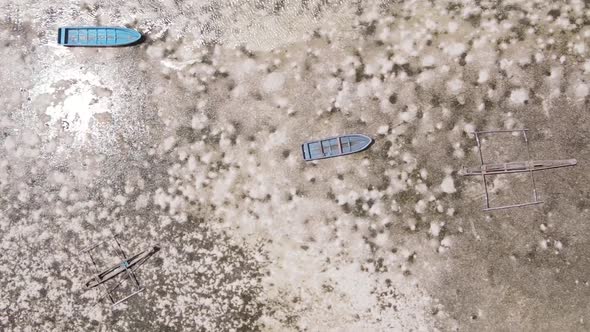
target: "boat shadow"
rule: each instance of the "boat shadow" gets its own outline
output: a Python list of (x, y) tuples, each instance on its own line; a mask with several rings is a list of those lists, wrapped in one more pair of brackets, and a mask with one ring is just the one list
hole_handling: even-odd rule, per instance
[(375, 143), (375, 139), (371, 138), (371, 140), (369, 144), (362, 150), (360, 151), (364, 151), (370, 149)]

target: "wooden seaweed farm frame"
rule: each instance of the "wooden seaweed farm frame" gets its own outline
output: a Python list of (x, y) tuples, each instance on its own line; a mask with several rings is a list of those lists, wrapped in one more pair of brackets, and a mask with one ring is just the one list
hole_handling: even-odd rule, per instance
[[(117, 237), (113, 236), (111, 240), (103, 241), (82, 251), (87, 254), (90, 259), (91, 264), (94, 275), (86, 284), (87, 290), (98, 286), (101, 290), (102, 296), (108, 298), (113, 306), (121, 303), (145, 290), (145, 288), (141, 286), (135, 272), (152, 255), (160, 249), (156, 246), (150, 248), (128, 258), (122, 249)], [(121, 260), (119, 263), (101, 272), (92, 253), (95, 249), (103, 245), (112, 248), (117, 254)], [(114, 298), (114, 293), (121, 285), (127, 281), (131, 281), (132, 288), (131, 293), (120, 299)], [(111, 280), (116, 281), (115, 285), (110, 287), (106, 283)]]
[[(490, 211), (541, 204), (543, 202), (539, 199), (533, 172), (541, 170), (563, 167), (574, 166), (578, 162), (574, 159), (564, 160), (531, 160), (529, 144), (527, 134), (528, 129), (519, 129), (517, 130), (501, 130), (479, 131), (473, 132), (476, 139), (481, 166), (471, 168), (463, 167), (460, 173), (467, 176), (472, 175), (476, 175), (481, 176), (484, 189), (485, 203), (484, 211)], [(494, 207), (490, 206), (489, 192), (486, 180), (486, 176), (491, 175), (519, 173), (528, 172), (531, 179), (532, 201)], [(480, 136), (501, 133), (514, 133), (516, 132), (521, 133), (524, 139), (526, 150), (526, 155), (527, 161), (521, 162), (514, 162), (494, 164), (486, 164), (484, 161)]]

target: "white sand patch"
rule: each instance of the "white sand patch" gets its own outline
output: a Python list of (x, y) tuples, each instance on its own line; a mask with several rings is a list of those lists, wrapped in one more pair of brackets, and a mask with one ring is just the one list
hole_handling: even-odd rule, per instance
[(440, 243), (440, 247), (438, 249), (439, 253), (443, 253), (449, 249), (452, 245), (452, 241), (451, 237), (447, 236), (446, 237), (442, 239)]
[(387, 134), (389, 130), (389, 126), (387, 125), (381, 125), (383, 126), (379, 126), (378, 131), (377, 131), (379, 135), (385, 135)]
[(457, 95), (462, 92), (464, 87), (464, 83), (462, 79), (458, 78), (455, 78), (447, 82), (447, 90), (450, 94), (455, 95)]
[(163, 152), (167, 152), (169, 151), (175, 146), (176, 142), (176, 138), (174, 136), (170, 136), (166, 138), (160, 146), (160, 150)]
[(238, 79), (241, 80), (247, 79), (247, 77), (255, 72), (257, 64), (255, 60), (251, 59), (245, 59), (245, 60), (238, 62), (232, 67), (231, 74)]
[(440, 186), (441, 190), (445, 193), (449, 194), (457, 192), (456, 191), (454, 181), (451, 175), (447, 175), (443, 180)]
[(417, 84), (425, 88), (432, 88), (437, 85), (436, 84), (437, 80), (437, 75), (434, 70), (425, 70), (420, 73), (417, 78), (416, 81)]
[(262, 83), (262, 87), (265, 92), (267, 93), (271, 93), (282, 90), (285, 82), (285, 75), (281, 73), (275, 72), (273, 72), (266, 76)]
[(428, 206), (426, 201), (422, 199), (415, 204), (414, 210), (419, 214), (424, 214), (422, 213), (426, 212)]
[(0, 116), (0, 128), (9, 128), (15, 125), (15, 124), (8, 116), (4, 115), (2, 116)]
[(476, 131), (476, 126), (474, 124), (470, 123), (466, 123), (463, 128), (463, 132), (467, 134), (467, 135), (471, 135), (472, 133)]
[(127, 198), (125, 196), (121, 195), (118, 195), (114, 197), (114, 201), (115, 201), (120, 205), (125, 205), (127, 201)]
[(411, 104), (409, 105), (408, 105), (407, 109), (399, 114), (399, 119), (404, 122), (411, 122), (415, 120), (418, 112), (418, 108), (415, 104)]
[(422, 168), (421, 170), (420, 168), (420, 177), (425, 180), (428, 178), (428, 172), (426, 168)]
[(514, 105), (519, 106), (524, 105), (524, 104), (529, 98), (529, 94), (528, 90), (523, 88), (519, 88), (519, 89), (512, 90), (510, 96), (510, 102)]
[(427, 55), (421, 58), (421, 65), (424, 67), (430, 67), (435, 66), (438, 62), (436, 58), (432, 55)]
[(16, 140), (13, 136), (9, 136), (5, 138), (4, 143), (4, 149), (8, 152), (14, 151), (17, 145)]
[(434, 237), (438, 237), (439, 233), (440, 235), (441, 226), (439, 222), (438, 221), (434, 221), (430, 223), (430, 228), (429, 230), (430, 234)]
[(481, 69), (479, 72), (479, 74), (477, 82), (480, 84), (487, 82), (489, 78), (489, 71), (486, 69)]
[(147, 49), (147, 51), (146, 52), (149, 57), (157, 59), (160, 59), (164, 57), (165, 49), (164, 45), (150, 45)]
[(583, 55), (585, 54), (587, 50), (586, 45), (584, 42), (575, 43), (575, 44), (573, 48), (575, 52), (581, 55)]
[(30, 195), (29, 188), (25, 187), (24, 187), (22, 188), (21, 188), (17, 197), (19, 201), (25, 203), (29, 201)]
[(574, 92), (577, 99), (585, 99), (588, 95), (590, 90), (587, 84), (583, 83), (578, 83), (580, 84), (576, 85)]
[(193, 116), (191, 120), (191, 126), (193, 129), (200, 130), (204, 129), (207, 125), (208, 123), (208, 118), (206, 114), (202, 112), (199, 112)]
[(352, 109), (353, 105), (353, 86), (347, 82), (343, 82), (342, 87), (338, 94), (334, 103), (335, 106), (342, 109), (343, 112), (348, 113)]
[(458, 29), (459, 27), (459, 23), (458, 25), (457, 21), (450, 21), (447, 26), (447, 31), (451, 34), (455, 33)]
[(39, 144), (40, 140), (37, 134), (36, 134), (29, 129), (28, 129), (24, 131), (22, 135), (22, 139), (25, 144), (32, 147), (33, 146), (37, 146), (35, 145)]
[(415, 187), (416, 192), (417, 192), (425, 196), (428, 192), (428, 188), (426, 184), (422, 183), (418, 183)]
[(543, 240), (540, 240), (538, 244), (539, 248), (543, 249), (541, 250), (546, 250), (548, 247), (548, 241), (545, 239), (541, 239)]
[(464, 43), (456, 42), (451, 42), (453, 43), (449, 43), (444, 49), (444, 52), (450, 56), (453, 57), (457, 57), (464, 53), (466, 50), (466, 46)]

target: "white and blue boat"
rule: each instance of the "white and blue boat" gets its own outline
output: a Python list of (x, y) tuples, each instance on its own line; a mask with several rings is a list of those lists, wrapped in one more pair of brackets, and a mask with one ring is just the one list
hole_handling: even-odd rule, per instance
[(373, 143), (373, 139), (365, 135), (359, 134), (351, 134), (328, 138), (316, 141), (307, 142), (302, 145), (302, 151), (304, 160), (308, 161), (328, 158), (346, 155), (360, 152), (368, 148)]
[(127, 46), (135, 44), (141, 41), (142, 35), (135, 30), (123, 27), (62, 27), (58, 29), (58, 44), (66, 46), (89, 47), (106, 47)]

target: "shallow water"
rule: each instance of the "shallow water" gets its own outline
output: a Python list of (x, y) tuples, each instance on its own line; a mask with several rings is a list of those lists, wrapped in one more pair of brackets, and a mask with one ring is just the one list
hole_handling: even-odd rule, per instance
[[(0, 283), (0, 330), (155, 330), (375, 331), (380, 330), (585, 330), (589, 321), (586, 300), (589, 296), (587, 222), (589, 203), (587, 167), (589, 73), (587, 11), (581, 2), (559, 5), (520, 1), (499, 5), (494, 2), (346, 1), (313, 0), (227, 1), (87, 1), (81, 4), (0, 1), (1, 58), (0, 79)], [(482, 212), (483, 189), (480, 181), (456, 175), (460, 167), (479, 163), (471, 130), (529, 127), (534, 159), (578, 158), (578, 167), (541, 173), (536, 182), (545, 205), (488, 214)], [(99, 293), (82, 289), (92, 272), (81, 249), (117, 233), (128, 255), (157, 243), (162, 249), (137, 272), (146, 291), (113, 309), (104, 301), (96, 303)], [(143, 33), (147, 40), (134, 48), (64, 48), (55, 43), (57, 27), (67, 25), (127, 25)], [(376, 143), (363, 153), (309, 163), (302, 162), (300, 143), (345, 133), (361, 133), (373, 137)], [(494, 203), (529, 200), (527, 177), (498, 177), (489, 180)], [(486, 158), (521, 157), (521, 140), (485, 140)]]

